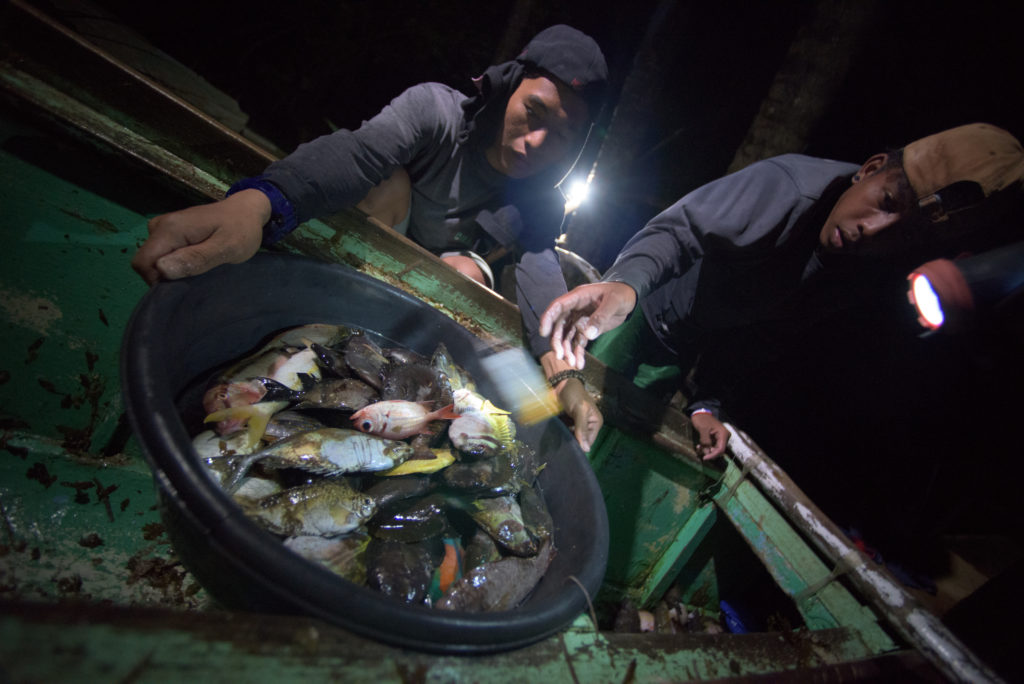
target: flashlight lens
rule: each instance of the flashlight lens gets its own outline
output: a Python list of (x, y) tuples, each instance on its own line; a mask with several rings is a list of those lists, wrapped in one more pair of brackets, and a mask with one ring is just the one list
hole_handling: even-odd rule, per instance
[(932, 329), (940, 327), (944, 321), (944, 316), (940, 302), (931, 284), (926, 276), (917, 273), (913, 278), (911, 286), (915, 305), (919, 314), (922, 324)]

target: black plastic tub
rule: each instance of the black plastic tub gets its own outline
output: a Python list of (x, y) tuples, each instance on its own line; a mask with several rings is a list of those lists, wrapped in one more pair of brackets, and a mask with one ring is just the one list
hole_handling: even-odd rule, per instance
[(455, 359), (477, 378), (482, 394), (494, 396), (475, 354), (473, 334), (413, 296), (349, 268), (289, 255), (262, 253), (242, 265), (224, 266), (198, 277), (155, 285), (140, 301), (125, 331), (121, 361), (122, 389), (130, 422), (160, 491), (167, 531), (181, 560), (215, 599), (229, 607), (258, 611), (313, 615), (382, 642), (434, 652), (477, 653), (518, 648), (559, 631), (587, 609), (587, 598), (575, 579), (594, 597), (602, 583), (608, 552), (608, 523), (600, 488), (585, 456), (565, 426), (555, 419), (532, 426), (520, 426), (519, 437), (534, 447), (547, 464), (538, 480), (555, 523), (556, 557), (532, 595), (517, 609), (492, 613), (450, 612), (406, 604), (345, 580), (295, 554), (243, 515), (240, 509), (204, 473), (179, 409), (180, 396), (215, 368), (249, 351), (272, 331), (313, 322), (357, 326), (427, 355), (443, 340)]

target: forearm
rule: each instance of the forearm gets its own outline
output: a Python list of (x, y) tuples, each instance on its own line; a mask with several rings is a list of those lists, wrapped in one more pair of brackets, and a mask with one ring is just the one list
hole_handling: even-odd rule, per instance
[[(516, 266), (516, 298), (521, 314), (529, 349), (535, 357), (542, 358), (550, 353), (549, 341), (539, 333), (539, 317), (553, 300), (568, 291), (554, 248), (537, 252), (526, 252)], [(566, 363), (564, 369), (571, 368)]]
[(540, 362), (546, 378), (550, 381), (554, 378), (559, 378), (552, 386), (556, 394), (560, 394), (570, 381), (582, 382), (582, 373), (572, 367), (569, 363), (562, 359), (558, 359), (553, 352), (549, 350), (540, 357)]

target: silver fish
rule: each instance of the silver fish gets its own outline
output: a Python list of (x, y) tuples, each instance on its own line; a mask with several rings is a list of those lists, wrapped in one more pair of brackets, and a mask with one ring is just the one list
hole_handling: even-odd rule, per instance
[(238, 501), (244, 512), (270, 532), (284, 536), (317, 535), (327, 537), (334, 537), (351, 532), (376, 513), (377, 506), (371, 498), (355, 490), (342, 479), (322, 479), (312, 483), (290, 488), (278, 493), (253, 501), (242, 500)]
[[(235, 474), (233, 468), (237, 458), (251, 453), (248, 444), (248, 434), (243, 431), (222, 437), (212, 430), (207, 430), (198, 434), (193, 440), (193, 446), (205, 466), (207, 474), (221, 487)], [(247, 476), (240, 479), (234, 490), (233, 497), (255, 499), (281, 491), (282, 487), (275, 481), (260, 477)]]
[(412, 455), (413, 448), (405, 442), (385, 439), (350, 429), (325, 427), (320, 429), (300, 433), (274, 443), (263, 449), (235, 459), (232, 476), (227, 480), (226, 488), (231, 491), (254, 463), (259, 462), (270, 469), (297, 468), (311, 473), (330, 476), (346, 473), (387, 470), (402, 463)]
[(321, 536), (305, 535), (286, 538), (283, 543), (288, 548), (306, 559), (320, 564), (342, 577), (358, 585), (364, 584), (366, 580), (366, 571), (365, 552), (370, 537), (353, 533), (341, 537), (327, 538)]
[(213, 430), (204, 430), (195, 436), (192, 441), (192, 445), (204, 465), (207, 473), (216, 483), (223, 486), (232, 474), (233, 456), (243, 456), (252, 452), (247, 433), (243, 431), (222, 437)]
[(306, 414), (291, 410), (285, 410), (274, 414), (267, 425), (264, 435), (265, 441), (276, 441), (290, 437), (302, 432), (319, 429), (326, 425)]

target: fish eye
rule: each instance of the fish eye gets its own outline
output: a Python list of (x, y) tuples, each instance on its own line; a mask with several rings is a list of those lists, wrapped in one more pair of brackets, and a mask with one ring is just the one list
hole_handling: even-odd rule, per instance
[(368, 420), (364, 420), (361, 424), (360, 423), (361, 427), (364, 431), (369, 431), (373, 428), (373, 424), (372, 422)]

